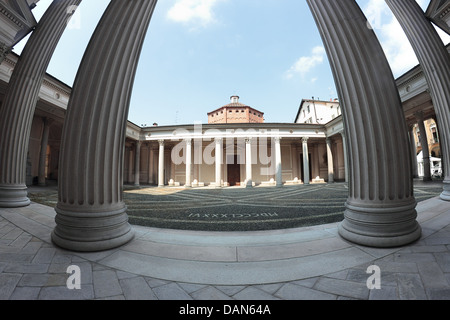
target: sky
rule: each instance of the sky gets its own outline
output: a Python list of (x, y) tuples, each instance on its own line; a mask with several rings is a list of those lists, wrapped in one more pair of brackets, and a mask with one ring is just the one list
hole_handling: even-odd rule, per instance
[[(272, 123), (294, 123), (301, 99), (312, 99), (328, 100), (338, 98), (330, 67), (322, 41), (306, 1), (292, 0), (159, 0), (155, 9), (141, 54), (132, 95), (128, 120), (140, 126), (162, 125), (177, 125), (199, 123), (207, 123), (207, 113), (229, 103), (232, 95), (241, 96), (239, 101), (265, 113), (265, 121)], [(110, 0), (83, 0), (60, 41), (48, 68), (47, 72), (68, 85), (72, 86), (85, 49), (96, 26)], [(398, 77), (419, 63), (403, 31), (383, 0), (357, 0), (378, 36), (392, 69), (394, 76)], [(33, 12), (38, 21), (52, 0), (40, 0)], [(450, 37), (439, 29), (444, 44), (450, 43)], [(416, 0), (425, 11), (430, 0)], [(26, 39), (13, 50), (20, 55)]]

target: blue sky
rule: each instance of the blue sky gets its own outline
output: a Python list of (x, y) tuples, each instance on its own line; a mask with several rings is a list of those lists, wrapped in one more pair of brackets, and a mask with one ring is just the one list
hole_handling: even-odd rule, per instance
[[(129, 120), (139, 125), (151, 125), (155, 122), (161, 125), (207, 123), (207, 112), (229, 103), (230, 95), (240, 95), (240, 101), (264, 112), (266, 122), (293, 122), (302, 98), (314, 98), (324, 100), (335, 99), (337, 95), (331, 71), (320, 36), (306, 2), (297, 0), (159, 0), (150, 25), (143, 49), (134, 86), (129, 115)], [(80, 62), (89, 40), (109, 0), (84, 0), (63, 36), (47, 71), (67, 84), (72, 85)], [(359, 4), (371, 22), (381, 42), (396, 77), (415, 66), (418, 62), (403, 32), (385, 4), (383, 0), (357, 0)], [(52, 0), (41, 0), (33, 11), (38, 20)], [(424, 10), (429, 4), (429, 0), (417, 0)], [(443, 34), (443, 41), (448, 44), (450, 37)], [(16, 47), (15, 51), (20, 54), (22, 44)]]

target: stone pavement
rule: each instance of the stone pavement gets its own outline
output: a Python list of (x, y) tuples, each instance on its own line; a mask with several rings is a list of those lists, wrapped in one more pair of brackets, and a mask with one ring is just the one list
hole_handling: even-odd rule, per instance
[[(423, 230), (422, 238), (415, 243), (402, 248), (378, 249), (358, 246), (343, 240), (337, 233), (337, 223), (311, 227), (271, 231), (239, 232), (204, 232), (164, 230), (135, 226), (135, 239), (122, 247), (104, 252), (88, 253), (69, 252), (53, 245), (49, 237), (55, 225), (54, 219), (55, 213), (52, 208), (34, 203), (23, 209), (0, 209), (0, 300), (63, 300), (122, 299), (139, 300), (317, 300), (355, 299), (366, 300), (427, 300), (450, 299), (450, 203), (433, 198), (417, 204), (418, 218)], [(381, 272), (381, 289), (368, 289), (367, 282), (372, 273), (367, 273), (367, 267), (377, 265)], [(68, 266), (79, 266), (81, 273), (81, 289), (68, 290), (67, 283), (73, 276), (68, 272)]]

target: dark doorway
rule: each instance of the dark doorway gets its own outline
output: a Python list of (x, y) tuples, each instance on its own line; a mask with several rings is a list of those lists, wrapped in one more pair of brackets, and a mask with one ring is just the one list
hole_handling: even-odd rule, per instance
[[(301, 153), (300, 156), (300, 165), (301, 179), (305, 184), (304, 177), (304, 168), (303, 153)], [(312, 160), (310, 152), (309, 155), (309, 176), (310, 180), (309, 183), (312, 179)]]
[(238, 162), (238, 156), (236, 155), (235, 154), (233, 163), (227, 165), (227, 168), (228, 182), (230, 186), (240, 186), (240, 180), (241, 174), (240, 169), (241, 165)]

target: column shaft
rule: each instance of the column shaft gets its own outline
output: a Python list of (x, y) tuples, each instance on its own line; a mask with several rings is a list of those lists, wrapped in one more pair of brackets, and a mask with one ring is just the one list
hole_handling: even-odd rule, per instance
[(425, 126), (424, 123), (423, 113), (417, 113), (416, 116), (418, 123), (420, 134), (420, 140), (422, 149), (423, 163), (424, 172), (423, 181), (430, 181), (432, 180), (431, 175), (430, 156), (429, 152), (428, 139)]
[(283, 187), (282, 170), (281, 143), (281, 139), (280, 137), (276, 137), (272, 139), (276, 140), (275, 141), (275, 159), (276, 179), (276, 186), (278, 187)]
[(303, 159), (303, 164), (304, 180), (304, 184), (309, 185), (310, 183), (309, 155), (308, 142), (308, 138), (304, 138), (302, 139)]
[(186, 182), (185, 186), (189, 188), (190, 187), (192, 186), (192, 141), (193, 140), (189, 139), (187, 140), (186, 141)]
[(49, 136), (50, 127), (50, 123), (49, 119), (45, 118), (43, 118), (43, 130), (41, 142), (40, 156), (39, 160), (38, 179), (38, 183), (41, 187), (46, 185), (46, 178), (45, 173), (46, 165), (47, 151)]
[(158, 186), (160, 187), (164, 187), (165, 183), (164, 171), (165, 165), (165, 159), (164, 152), (165, 154), (164, 145), (164, 140), (160, 140), (159, 143), (159, 154), (158, 173)]
[(216, 167), (215, 174), (215, 179), (216, 179), (215, 183), (215, 187), (218, 188), (222, 187), (222, 176), (223, 148), (223, 144), (222, 146), (223, 141), (220, 137), (215, 140), (215, 169)]
[(252, 158), (252, 139), (250, 138), (245, 139), (246, 145), (246, 178), (247, 184), (246, 182), (246, 187), (252, 187), (253, 185), (253, 177), (252, 169), (253, 165)]
[(430, 88), (430, 92), (437, 117), (437, 121), (440, 132), (440, 144), (443, 157), (442, 160), (443, 170), (445, 175), (444, 182), (444, 189), (440, 199), (450, 201), (450, 92), (450, 57), (447, 50), (432, 24), (425, 16), (422, 10), (415, 0), (386, 0), (386, 2), (399, 22), (402, 26), (414, 50), (419, 61)]
[(416, 220), (416, 202), (413, 194), (413, 190), (406, 124), (399, 95), (393, 75), (383, 50), (373, 30), (368, 27), (368, 22), (355, 0), (307, 0), (317, 24), (325, 46), (335, 80), (342, 106), (345, 129), (347, 137), (350, 173), (349, 178), (349, 197), (346, 203), (345, 218), (339, 228), (340, 235), (346, 239), (362, 245), (378, 247), (390, 247), (404, 245), (418, 239), (421, 234), (421, 229)]
[(409, 129), (410, 142), (411, 154), (412, 168), (413, 178), (417, 178), (418, 176), (418, 172), (417, 153), (417, 149), (415, 140), (414, 135), (414, 126), (411, 126), (410, 131)]
[(66, 27), (66, 23), (73, 13), (73, 10), (82, 0), (54, 0), (47, 10), (29, 39), (19, 59), (8, 85), (8, 90), (4, 99), (0, 113), (0, 207), (19, 207), (29, 205), (30, 201), (27, 196), (26, 177), (26, 167), (28, 147), (35, 107), (46, 70), (56, 47)]
[(332, 144), (332, 140), (329, 138), (326, 139), (327, 150), (327, 154), (328, 170), (328, 183), (333, 183), (334, 181), (334, 167), (333, 163)]
[(122, 192), (124, 147), (126, 134), (126, 124), (135, 74), (145, 36), (156, 2), (151, 0), (136, 0), (132, 1), (112, 0), (102, 17), (93, 35), (85, 53), (75, 80), (64, 125), (60, 161), (59, 201), (56, 207), (56, 226), (52, 235), (54, 243), (67, 249), (79, 251), (97, 251), (110, 249), (124, 244), (132, 239), (134, 234), (129, 224)]

